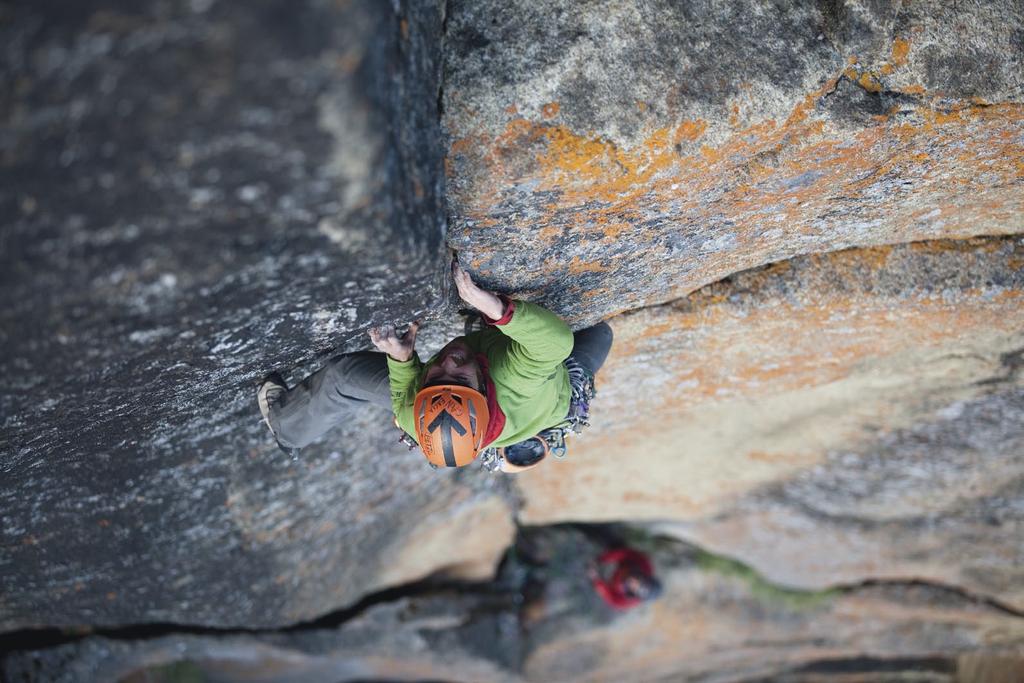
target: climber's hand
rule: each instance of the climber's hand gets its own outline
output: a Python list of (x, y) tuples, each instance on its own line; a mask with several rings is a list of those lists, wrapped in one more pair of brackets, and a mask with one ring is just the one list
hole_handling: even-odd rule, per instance
[(375, 347), (397, 361), (402, 362), (408, 361), (413, 355), (415, 348), (415, 339), (420, 325), (420, 321), (414, 321), (403, 335), (399, 336), (396, 329), (390, 326), (369, 329), (369, 335)]
[(452, 262), (452, 275), (460, 297), (465, 303), (478, 310), (484, 315), (492, 320), (500, 319), (504, 313), (504, 304), (498, 296), (479, 287), (474, 283), (470, 275), (463, 269), (456, 259)]

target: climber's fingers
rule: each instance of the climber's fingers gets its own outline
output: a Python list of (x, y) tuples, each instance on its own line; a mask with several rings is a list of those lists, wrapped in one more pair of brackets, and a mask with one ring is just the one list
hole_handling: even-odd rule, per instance
[(421, 324), (420, 320), (417, 320), (410, 324), (408, 329), (402, 337), (402, 342), (410, 346), (414, 346), (416, 337)]
[(463, 295), (475, 287), (471, 277), (461, 266), (457, 260), (452, 262), (453, 279), (460, 294)]
[(374, 346), (379, 350), (392, 355), (406, 355), (401, 352), (411, 352), (415, 347), (415, 341), (421, 321), (414, 321), (409, 327), (405, 333), (399, 336), (397, 330), (392, 326), (373, 327), (367, 331)]
[(393, 344), (398, 342), (397, 336), (393, 327), (387, 326), (370, 328), (369, 335), (374, 346), (380, 350), (387, 351)]

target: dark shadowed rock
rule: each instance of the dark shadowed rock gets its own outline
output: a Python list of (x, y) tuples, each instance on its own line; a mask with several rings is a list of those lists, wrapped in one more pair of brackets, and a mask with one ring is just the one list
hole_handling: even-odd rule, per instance
[(227, 683), (270, 681), (277, 683), (332, 683), (374, 680), (519, 681), (503, 659), (499, 646), (509, 646), (515, 653), (516, 629), (513, 612), (507, 610), (509, 596), (488, 599), (482, 596), (441, 593), (433, 597), (397, 601), (373, 609), (337, 629), (316, 629), (280, 634), (194, 635), (178, 634), (143, 640), (92, 637), (76, 643), (9, 657), (3, 670), (7, 680), (42, 680), (71, 683), (81, 681), (119, 681), (141, 683), (145, 681), (212, 680)]
[[(585, 563), (604, 547), (594, 534), (572, 526), (526, 530), (494, 586), (410, 597), (375, 606), (337, 628), (312, 628), (275, 634), (175, 635), (136, 640), (126, 637), (90, 637), (75, 643), (16, 654), (6, 659), (4, 672), (11, 681), (27, 674), (53, 681), (116, 680), (133, 683), (187, 676), (230, 683), (268, 680), (305, 683), (372, 680), (527, 681), (691, 680), (716, 682), (757, 680), (822, 681), (828, 674), (861, 673), (864, 681), (886, 680), (931, 681), (953, 683), (958, 670), (993, 671), (1020, 662), (1013, 649), (1024, 637), (1024, 621), (949, 590), (923, 585), (883, 584), (814, 592), (777, 587), (743, 565), (667, 539), (652, 538), (631, 529), (618, 529), (631, 545), (648, 553), (667, 590), (660, 600), (617, 614), (596, 596), (585, 577)], [(526, 589), (540, 579), (540, 590)]]
[(255, 381), (275, 367), (295, 382), (339, 349), (364, 348), (366, 326), (418, 316), (442, 301), (443, 229), (441, 159), (436, 120), (441, 15), (432, 4), (266, 2), (234, 7), (225, 3), (89, 3), (69, 12), (60, 2), (4, 7), (2, 31), (4, 96), (0, 202), (3, 218), (3, 413), (3, 540), (0, 618), (3, 627), (170, 622), (228, 626), (282, 625), (305, 620), (357, 600), (376, 588), (463, 563), (471, 575), (486, 573), (512, 531), (504, 505), (490, 484), (429, 471), (418, 456), (399, 448), (386, 411), (368, 409), (293, 462), (275, 448), (255, 409)]

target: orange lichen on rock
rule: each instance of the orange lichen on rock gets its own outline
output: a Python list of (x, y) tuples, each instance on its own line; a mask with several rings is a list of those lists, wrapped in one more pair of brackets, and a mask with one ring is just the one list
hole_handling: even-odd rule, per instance
[(872, 92), (879, 92), (882, 90), (882, 86), (879, 80), (874, 75), (866, 71), (861, 73), (857, 81), (859, 85), (867, 91)]
[(675, 142), (690, 141), (695, 141), (705, 134), (707, 127), (707, 122), (700, 120), (686, 120), (677, 125), (674, 137)]
[[(734, 136), (719, 147), (703, 146), (698, 154), (680, 158), (673, 148), (675, 139), (697, 140), (708, 125), (704, 122), (686, 122), (672, 131), (664, 128), (651, 134), (641, 146), (627, 152), (608, 140), (577, 135), (564, 126), (537, 125), (521, 120), (510, 123), (505, 134), (490, 148), (489, 157), (500, 163), (507, 145), (542, 139), (545, 143), (536, 159), (536, 177), (544, 187), (559, 192), (554, 210), (598, 202), (605, 208), (578, 209), (586, 218), (583, 222), (603, 231), (611, 218), (632, 210), (639, 216), (651, 213), (651, 201), (664, 202), (668, 184), (688, 189), (687, 198), (695, 202), (700, 191), (713, 189), (721, 180), (744, 167), (752, 182), (739, 183), (728, 196), (738, 217), (778, 200), (780, 195), (758, 185), (779, 169), (757, 162), (758, 156), (785, 144), (788, 167), (818, 174), (816, 179), (785, 195), (795, 200), (783, 209), (788, 218), (799, 223), (808, 218), (803, 201), (817, 204), (830, 187), (857, 192), (896, 168), (909, 173), (930, 164), (950, 163), (949, 157), (935, 158), (934, 146), (960, 146), (959, 159), (976, 158), (985, 146), (991, 144), (991, 137), (961, 136), (967, 121), (986, 121), (998, 125), (1021, 121), (1021, 107), (1006, 104), (1000, 116), (968, 108), (943, 113), (921, 108), (923, 125), (876, 125), (856, 133), (853, 140), (825, 136), (825, 124), (801, 115), (802, 104), (784, 127), (778, 129), (764, 123)], [(1016, 177), (1024, 150), (1012, 137), (1001, 151), (1000, 164), (986, 170)], [(936, 128), (959, 124), (961, 129), (951, 135)], [(464, 151), (469, 145), (464, 139), (453, 144), (453, 151)], [(892, 140), (902, 143), (893, 150)]]
[(876, 70), (877, 72), (867, 69), (859, 69), (855, 65), (846, 67), (843, 72), (843, 76), (850, 81), (856, 84), (867, 92), (874, 93), (881, 92), (884, 88), (879, 76), (884, 76), (891, 75), (894, 70), (894, 65), (887, 63), (882, 63)]
[[(915, 418), (915, 407), (931, 390), (981, 392), (978, 373), (999, 372), (1001, 352), (1019, 347), (1024, 311), (1020, 306), (1024, 285), (1016, 266), (1022, 247), (1010, 239), (940, 241), (821, 254), (738, 275), (736, 279), (707, 287), (672, 305), (639, 311), (614, 319), (615, 347), (599, 377), (600, 397), (595, 403), (595, 425), (585, 440), (571, 444), (572, 459), (518, 479), (526, 499), (525, 521), (550, 523), (564, 519), (677, 518), (711, 514), (736, 496), (819, 461), (828, 447), (852, 443), (868, 424), (872, 429), (893, 427)], [(678, 497), (679, 481), (696, 482)], [(623, 462), (630, 462), (630, 476), (623, 480)], [(984, 284), (991, 279), (1005, 283), (997, 289)]]
[(892, 48), (891, 59), (894, 66), (902, 66), (907, 64), (910, 47), (910, 43), (907, 39), (899, 38), (894, 41)]
[(590, 272), (603, 272), (606, 268), (599, 263), (586, 261), (575, 255), (568, 265), (568, 269), (570, 273), (575, 274)]
[[(650, 286), (630, 298), (591, 295), (602, 307), (601, 316), (679, 297), (728, 274), (800, 254), (945, 237), (1019, 232), (1024, 195), (1013, 189), (1024, 174), (1024, 106), (1017, 104), (976, 105), (966, 100), (903, 98), (886, 111), (880, 90), (899, 90), (875, 64), (869, 69), (854, 57), (850, 64), (795, 101), (783, 120), (767, 117), (738, 129), (724, 121), (691, 117), (665, 122), (649, 106), (643, 118), (662, 125), (639, 125), (632, 138), (581, 132), (562, 121), (513, 117), (494, 136), (474, 127), (450, 142), (449, 151), (450, 197), (455, 209), (454, 240), (462, 230), (478, 249), (525, 247), (552, 265), (578, 297), (593, 289), (623, 289), (623, 260), (606, 262), (602, 269), (580, 267), (597, 249), (573, 254), (574, 245), (629, 244), (637, 253), (633, 263), (651, 273)], [(891, 66), (902, 64), (908, 48), (896, 44)], [(901, 92), (926, 94), (919, 86), (907, 85)], [(729, 101), (724, 108), (735, 113), (736, 102)]]

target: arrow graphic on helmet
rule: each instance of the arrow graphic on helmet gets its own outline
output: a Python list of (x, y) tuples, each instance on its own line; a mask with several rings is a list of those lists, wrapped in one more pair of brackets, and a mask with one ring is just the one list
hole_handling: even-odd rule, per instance
[(452, 430), (454, 429), (460, 437), (466, 434), (466, 430), (447, 410), (443, 410), (427, 427), (429, 433), (433, 434), (437, 429), (441, 429), (442, 443), (442, 447), (446, 466), (451, 467), (457, 466), (452, 439)]

